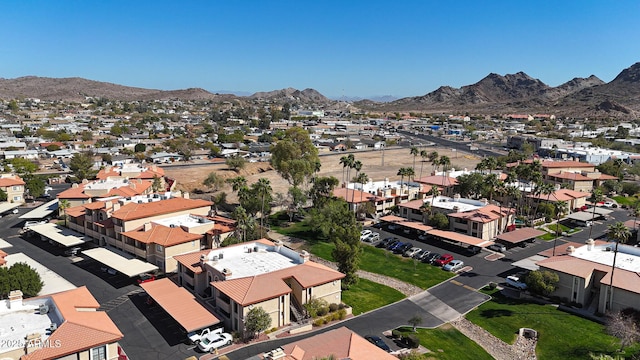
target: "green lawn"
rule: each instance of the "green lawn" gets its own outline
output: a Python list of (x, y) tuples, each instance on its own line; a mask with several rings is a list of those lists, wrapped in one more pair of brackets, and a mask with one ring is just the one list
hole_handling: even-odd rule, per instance
[(618, 195), (619, 196), (613, 196), (612, 199), (616, 201), (619, 205), (625, 205), (629, 207), (635, 207), (638, 202), (638, 198), (635, 196), (631, 196), (627, 197)]
[[(557, 224), (552, 224), (547, 226), (547, 229), (552, 231), (545, 234), (538, 236), (538, 240), (539, 239), (546, 241), (552, 240), (556, 238), (556, 236), (558, 224), (556, 223)], [(571, 228), (562, 224), (559, 224), (559, 229), (561, 233), (565, 232), (568, 234), (573, 234), (578, 232), (582, 230), (578, 227), (574, 228)], [(539, 230), (548, 231), (543, 228), (540, 227)]]
[[(446, 272), (439, 268), (418, 262), (393, 254), (388, 251), (363, 244), (360, 262), (360, 269), (370, 272), (389, 276), (415, 285), (421, 288), (426, 289), (450, 278), (454, 276), (452, 273)], [(285, 227), (271, 225), (271, 229), (282, 234), (306, 240), (308, 249), (311, 253), (326, 260), (333, 261), (332, 252), (334, 245), (331, 243), (320, 241), (316, 233), (312, 232), (309, 227), (305, 222), (297, 222)]]
[(356, 284), (352, 286), (347, 290), (342, 291), (342, 301), (346, 304), (352, 307), (353, 315), (358, 315), (381, 307), (403, 299), (404, 295), (400, 292), (390, 287), (383, 285), (364, 279), (360, 278)]
[(401, 328), (400, 331), (410, 334), (414, 334), (420, 339), (420, 344), (432, 352), (423, 355), (423, 359), (438, 359), (463, 360), (467, 359), (472, 360), (493, 359), (484, 349), (461, 333), (451, 325), (446, 324), (436, 329), (417, 329), (417, 333), (412, 333), (412, 328)]
[[(366, 245), (363, 245), (360, 263), (360, 269), (370, 272), (384, 275), (392, 277), (417, 286), (423, 289), (427, 289), (454, 276), (454, 274), (444, 271), (440, 268), (397, 255), (385, 250)], [(310, 247), (311, 253), (328, 260), (333, 261), (331, 254), (334, 247), (333, 243), (321, 242), (317, 242)]]
[[(506, 298), (496, 292), (492, 300), (481, 305), (475, 310), (467, 314), (466, 318), (506, 342), (512, 344), (515, 340), (518, 329), (524, 327), (531, 328), (538, 331), (539, 337), (537, 348), (537, 354), (539, 359), (582, 359), (589, 358), (589, 353), (600, 354), (614, 354), (617, 348), (617, 340), (605, 333), (604, 326), (595, 322), (561, 311), (551, 305), (542, 305)], [(626, 355), (640, 352), (640, 345), (636, 344), (633, 348), (627, 350)]]

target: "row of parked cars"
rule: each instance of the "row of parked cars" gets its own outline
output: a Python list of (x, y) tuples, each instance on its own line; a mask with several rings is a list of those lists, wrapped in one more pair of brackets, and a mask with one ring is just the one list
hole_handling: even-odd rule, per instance
[(397, 238), (393, 237), (389, 237), (382, 240), (377, 246), (377, 247), (386, 249), (396, 254), (400, 254), (405, 257), (410, 257), (419, 261), (441, 267), (445, 270), (454, 272), (464, 268), (464, 261), (454, 259), (452, 255), (448, 254), (441, 254), (417, 247), (408, 242), (404, 243)]

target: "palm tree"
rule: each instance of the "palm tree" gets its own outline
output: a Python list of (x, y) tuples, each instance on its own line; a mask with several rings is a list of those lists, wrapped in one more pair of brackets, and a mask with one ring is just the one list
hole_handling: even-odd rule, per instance
[(402, 195), (403, 184), (404, 176), (405, 176), (407, 172), (406, 173), (406, 168), (403, 167), (398, 170), (397, 175), (401, 176), (401, 184), (400, 191)]
[(67, 226), (67, 222), (68, 216), (66, 212), (66, 208), (67, 210), (70, 206), (70, 202), (67, 200), (65, 199), (61, 199), (58, 201), (58, 205), (59, 211), (64, 217), (65, 225), (66, 228)]
[(445, 186), (445, 180), (447, 176), (446, 175), (451, 166), (451, 161), (449, 157), (445, 155), (443, 155), (439, 158), (438, 162), (442, 167), (443, 172), (442, 181), (442, 185), (443, 189), (447, 189)]
[(368, 182), (369, 180), (369, 178), (367, 174), (363, 172), (360, 172), (354, 179), (354, 181), (361, 184), (361, 195), (360, 202), (362, 202), (363, 193), (364, 188), (364, 184)]
[(440, 195), (440, 193), (439, 189), (437, 185), (433, 185), (431, 189), (430, 193), (432, 196), (432, 203), (435, 198)]
[(493, 196), (496, 192), (497, 194), (497, 189), (500, 185), (501, 183), (496, 174), (489, 174), (485, 176), (484, 180), (484, 184), (485, 194), (488, 195), (489, 201), (493, 200)]
[(589, 200), (592, 202), (593, 209), (592, 214), (589, 233), (589, 239), (593, 238), (592, 237), (593, 221), (595, 217), (595, 212), (597, 203), (598, 203), (604, 199), (604, 196), (601, 190), (597, 188), (595, 189), (594, 189), (591, 196)]
[(263, 236), (264, 216), (265, 218), (264, 208), (265, 198), (272, 193), (272, 188), (269, 179), (264, 178), (260, 178), (257, 183), (254, 184), (253, 187), (256, 192), (261, 198), (261, 216), (260, 220), (261, 232), (261, 237)]
[(347, 157), (346, 155), (341, 157), (339, 163), (343, 165), (342, 178), (342, 182), (344, 185), (345, 175), (345, 170), (348, 165), (348, 155)]
[(246, 242), (246, 236), (247, 230), (249, 226), (249, 217), (245, 209), (241, 206), (237, 206), (234, 210), (232, 214), (232, 218), (236, 220), (237, 229), (241, 231), (242, 242)]
[(439, 155), (437, 151), (431, 151), (428, 156), (428, 160), (430, 161), (434, 168), (434, 172), (436, 170), (439, 164), (438, 163)]
[(245, 177), (241, 176), (238, 176), (227, 180), (227, 182), (231, 184), (233, 192), (237, 192), (241, 189), (247, 186), (247, 181)]
[[(354, 161), (355, 163), (355, 158), (353, 154), (349, 154), (346, 158), (346, 178), (347, 184), (346, 182), (347, 195), (348, 193), (348, 187), (350, 180), (350, 171), (353, 167)], [(347, 198), (344, 199), (347, 200)]]
[[(408, 182), (410, 182), (414, 179), (415, 175), (415, 172), (413, 168), (409, 167), (407, 168), (406, 169), (406, 175), (408, 179)], [(407, 187), (408, 191), (410, 187), (410, 185), (409, 184)]]
[[(355, 160), (351, 166), (352, 168), (356, 170), (356, 175), (353, 180), (355, 182), (357, 182), (357, 180), (359, 173), (362, 168), (362, 162), (359, 160)], [(354, 185), (354, 189), (352, 192), (352, 197), (351, 201), (353, 204), (354, 200), (355, 192), (355, 187)], [(354, 205), (354, 209), (355, 211), (355, 207)]]
[[(419, 209), (422, 215), (422, 222), (425, 223), (428, 217), (426, 215), (431, 213), (432, 207), (432, 206), (431, 202), (427, 201), (425, 201), (420, 207)], [(433, 202), (433, 197), (432, 200)]]
[(422, 178), (423, 170), (424, 163), (426, 158), (428, 158), (429, 154), (426, 150), (421, 150), (420, 153), (420, 155), (422, 159), (421, 163), (420, 174), (419, 178)]
[(410, 155), (414, 156), (413, 157), (413, 167), (415, 173), (415, 166), (416, 158), (419, 154), (419, 149), (415, 146), (411, 146), (410, 149)]
[(553, 256), (555, 256), (556, 243), (557, 239), (560, 235), (560, 224), (559, 222), (561, 214), (564, 214), (568, 212), (569, 207), (567, 202), (565, 201), (557, 201), (554, 205), (555, 210), (556, 214), (556, 236), (554, 239)]
[(619, 243), (626, 243), (629, 238), (631, 234), (630, 230), (625, 226), (623, 222), (617, 222), (613, 224), (608, 226), (608, 237), (616, 241), (614, 252), (614, 257), (612, 265), (608, 297), (608, 308), (611, 309), (613, 300), (612, 293), (613, 279)]

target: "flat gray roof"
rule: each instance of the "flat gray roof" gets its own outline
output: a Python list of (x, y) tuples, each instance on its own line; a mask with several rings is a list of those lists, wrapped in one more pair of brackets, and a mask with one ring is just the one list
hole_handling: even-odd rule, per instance
[(15, 203), (3, 202), (4, 203), (0, 203), (0, 214), (1, 214), (8, 211), (18, 207), (18, 206), (23, 205), (19, 203)]
[(115, 252), (105, 248), (93, 248), (95, 249), (83, 250), (82, 254), (86, 255), (93, 259), (110, 267), (130, 277), (134, 277), (140, 274), (151, 272), (158, 270), (158, 267), (147, 262), (134, 258), (127, 258)]
[(83, 244), (88, 240), (81, 234), (72, 230), (62, 227), (52, 223), (36, 225), (29, 227), (29, 230), (36, 232), (36, 233), (60, 244), (67, 247), (70, 247)]
[(54, 199), (24, 214), (19, 217), (21, 219), (41, 219), (46, 217), (50, 215), (54, 212), (58, 210), (58, 199)]
[(590, 221), (600, 216), (599, 214), (595, 214), (595, 215), (591, 212), (587, 211), (584, 211), (580, 212), (573, 213), (567, 216), (567, 218), (574, 220), (583, 221)]

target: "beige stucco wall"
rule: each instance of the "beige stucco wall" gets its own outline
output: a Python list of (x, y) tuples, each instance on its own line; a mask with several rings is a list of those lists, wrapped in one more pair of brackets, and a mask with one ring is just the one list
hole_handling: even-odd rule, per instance
[[(168, 273), (177, 272), (177, 262), (172, 256), (188, 253), (195, 252), (200, 250), (200, 240), (195, 240), (180, 244), (169, 247), (163, 249), (164, 255), (163, 253), (165, 272)], [(152, 244), (153, 250), (155, 253), (156, 248), (155, 244)]]
[(243, 322), (250, 310), (255, 307), (260, 307), (268, 313), (271, 318), (271, 327), (281, 327), (290, 323), (290, 298), (289, 293), (281, 296), (248, 306), (241, 307), (241, 317), (239, 320), (239, 325), (240, 329), (233, 329), (236, 330), (240, 330), (244, 329), (244, 324)]
[(7, 187), (3, 189), (7, 194), (7, 201), (11, 203), (24, 203), (24, 186), (22, 185), (18, 185), (14, 186), (7, 186)]
[(323, 299), (329, 303), (329, 304), (334, 303), (338, 304), (341, 303), (341, 283), (340, 279), (335, 281), (313, 287), (311, 293), (313, 298)]

